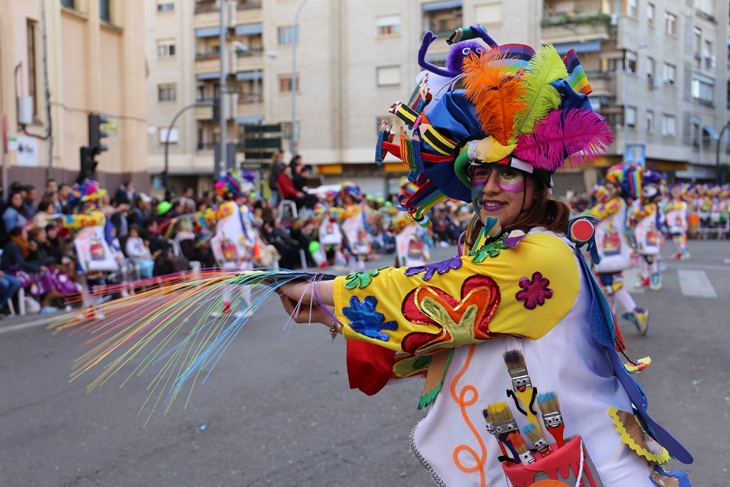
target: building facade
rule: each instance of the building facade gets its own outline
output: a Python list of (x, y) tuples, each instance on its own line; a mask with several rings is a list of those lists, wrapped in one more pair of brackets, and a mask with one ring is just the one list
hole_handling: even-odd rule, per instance
[[(150, 173), (157, 175), (164, 171), (164, 139), (169, 123), (178, 111), (193, 103), (209, 104), (220, 92), (220, 53), (228, 62), (226, 88), (232, 95), (223, 104), (227, 115), (227, 142), (240, 145), (250, 124), (281, 124), (284, 138), (283, 148), (291, 154), (293, 48), (297, 42), (296, 109), (299, 134), (297, 150), (326, 184), (353, 178), (371, 193), (394, 191), (406, 168), (394, 160), (379, 167), (373, 164), (377, 120), (392, 119), (387, 108), (396, 101), (408, 99), (420, 69), (415, 59), (424, 31), (435, 31), (441, 38), (429, 48), (427, 61), (442, 66), (449, 48), (444, 40), (454, 28), (480, 22), (499, 43), (553, 44), (561, 54), (575, 48), (594, 88), (593, 106), (612, 123), (617, 137), (607, 157), (588, 167), (560, 172), (555, 178), (555, 193), (590, 188), (609, 166), (622, 160), (628, 143), (634, 150), (643, 144), (647, 164), (673, 178), (714, 178), (716, 138), (728, 115), (726, 54), (728, 33), (728, 3), (717, 0), (475, 0), (427, 1), (419, 0), (354, 2), (345, 0), (239, 0), (226, 3), (227, 44), (220, 49), (220, 19), (217, 1), (146, 0), (147, 52), (150, 68), (148, 91), (150, 127), (148, 136)], [(172, 133), (168, 162), (172, 184), (208, 189), (212, 186), (215, 160), (213, 148), (220, 140), (219, 124), (209, 106), (197, 106), (181, 114)], [(294, 15), (300, 5), (299, 29), (294, 29)], [(236, 161), (247, 159), (239, 149)]]
[(138, 188), (148, 188), (146, 132), (147, 128), (146, 71), (144, 52), (144, 13), (142, 0), (61, 0), (0, 0), (0, 113), (6, 117), (9, 151), (6, 155), (8, 178), (2, 185), (7, 188), (13, 180), (43, 188), (46, 178), (52, 177), (61, 182), (75, 182), (80, 170), (80, 147), (88, 145), (88, 114), (96, 113), (110, 117), (117, 134), (103, 139), (109, 150), (97, 156), (97, 180), (112, 191), (123, 181), (132, 180)]

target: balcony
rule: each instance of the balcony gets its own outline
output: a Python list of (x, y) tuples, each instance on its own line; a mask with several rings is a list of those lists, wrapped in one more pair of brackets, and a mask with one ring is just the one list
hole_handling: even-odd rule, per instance
[(253, 94), (255, 93), (238, 93), (238, 102), (239, 106), (245, 104), (253, 104), (258, 101), (258, 103), (263, 103), (263, 93)]
[(195, 61), (195, 69), (196, 73), (213, 72), (220, 72), (220, 53), (216, 52), (210, 52), (208, 53), (196, 53)]
[(194, 14), (201, 14), (211, 12), (219, 12), (216, 1), (211, 1), (209, 2), (196, 2), (194, 12)]
[(611, 16), (597, 12), (591, 13), (583, 13), (572, 15), (566, 14), (543, 18), (541, 22), (543, 41), (552, 43), (577, 42), (594, 39), (607, 39), (611, 38), (612, 34)]
[(198, 141), (196, 148), (199, 151), (208, 151), (208, 150), (212, 151), (218, 143), (216, 142), (204, 142)]
[(243, 10), (256, 9), (261, 8), (262, 4), (262, 0), (239, 0), (237, 4), (237, 10)]
[[(212, 120), (212, 106), (195, 106), (195, 119), (201, 121)], [(212, 100), (198, 100), (199, 103), (207, 102), (212, 103)]]
[(599, 71), (587, 71), (586, 75), (593, 89), (592, 96), (615, 96), (615, 75)]

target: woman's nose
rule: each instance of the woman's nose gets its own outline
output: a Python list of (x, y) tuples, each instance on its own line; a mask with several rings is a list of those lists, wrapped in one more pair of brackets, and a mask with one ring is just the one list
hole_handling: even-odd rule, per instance
[(483, 188), (482, 193), (487, 194), (491, 194), (498, 193), (501, 189), (498, 184), (498, 175), (496, 171), (492, 171), (487, 180), (487, 182)]

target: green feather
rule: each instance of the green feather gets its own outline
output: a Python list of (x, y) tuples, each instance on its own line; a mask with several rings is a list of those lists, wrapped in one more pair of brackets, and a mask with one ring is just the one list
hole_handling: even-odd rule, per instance
[(534, 129), (535, 123), (545, 117), (550, 111), (559, 107), (561, 103), (561, 98), (559, 93), (550, 83), (569, 76), (561, 57), (552, 45), (548, 44), (542, 47), (530, 61), (525, 69), (523, 82), (524, 88), (520, 101), (524, 102), (526, 109), (516, 114), (514, 128), (514, 136), (510, 143), (515, 143), (518, 134), (531, 133)]

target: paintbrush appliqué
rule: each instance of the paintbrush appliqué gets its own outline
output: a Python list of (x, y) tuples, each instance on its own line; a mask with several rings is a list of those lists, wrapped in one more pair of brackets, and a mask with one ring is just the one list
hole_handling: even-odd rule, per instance
[(510, 434), (507, 439), (512, 445), (515, 450), (519, 456), (520, 462), (524, 465), (535, 463), (535, 459), (529, 451), (525, 441), (522, 437), (519, 432), (515, 432)]
[(512, 382), (513, 389), (507, 391), (508, 397), (513, 397), (517, 409), (522, 413), (527, 416), (529, 421), (541, 432), (540, 426), (534, 406), (534, 404), (537, 394), (537, 389), (533, 387), (522, 352), (518, 350), (512, 350), (505, 352), (504, 357)]
[(564, 446), (564, 423), (562, 415), (560, 411), (560, 407), (557, 393), (553, 392), (549, 392), (539, 395), (537, 400), (546, 428), (554, 438), (559, 449)]
[(514, 416), (506, 402), (501, 402), (490, 404), (487, 409), (489, 420), (495, 436), (510, 449), (515, 462), (519, 460), (519, 455), (507, 439), (508, 435), (515, 432), (519, 432), (519, 428)]
[(522, 429), (523, 432), (533, 444), (536, 450), (544, 457), (553, 452), (549, 445), (548, 441), (544, 438), (539, 430), (531, 423), (526, 425)]

